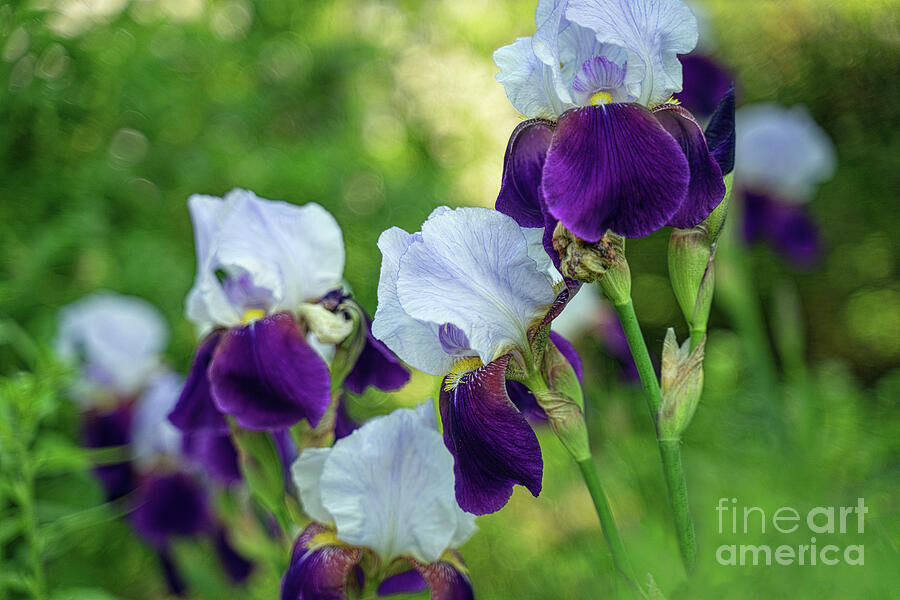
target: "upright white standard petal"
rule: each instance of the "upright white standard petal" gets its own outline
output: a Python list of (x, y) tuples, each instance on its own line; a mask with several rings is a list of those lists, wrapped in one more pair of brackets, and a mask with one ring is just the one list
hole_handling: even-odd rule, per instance
[(240, 324), (242, 315), (248, 310), (259, 309), (267, 313), (297, 310), (301, 303), (314, 300), (340, 285), (345, 257), (341, 231), (335, 219), (322, 206), (312, 203), (301, 206), (258, 198), (252, 192), (235, 189), (222, 198), (194, 195), (187, 201), (194, 227), (197, 258), (197, 276), (187, 302), (187, 315), (203, 333), (216, 326), (232, 327)]
[(153, 377), (148, 383), (146, 389), (138, 401), (133, 419), (132, 432), (132, 453), (135, 460), (140, 466), (149, 466), (164, 457), (176, 457), (180, 454), (182, 438), (180, 431), (169, 422), (168, 415), (174, 407), (182, 390), (184, 380), (176, 373), (169, 371)]
[(560, 98), (555, 86), (553, 71), (534, 54), (531, 37), (520, 37), (512, 44), (500, 48), (493, 53), (493, 60), (500, 70), (495, 77), (498, 82), (503, 85), (508, 98), (515, 109), (521, 114), (531, 118), (539, 118), (554, 119), (572, 105), (569, 99)]
[(599, 330), (605, 309), (601, 295), (596, 290), (596, 286), (584, 285), (579, 290), (577, 294), (569, 300), (564, 310), (552, 321), (552, 330), (569, 340), (575, 340), (591, 330)]
[[(543, 318), (556, 296), (553, 277), (541, 268), (529, 254), (528, 237), (511, 217), (491, 209), (470, 207), (444, 211), (433, 215), (423, 224), (421, 236), (408, 246), (399, 261), (395, 288), (400, 307), (412, 319), (440, 328), (439, 340), (445, 352), (458, 357), (466, 347), (486, 364), (508, 352), (528, 348), (527, 330)], [(432, 374), (446, 374), (446, 370)]]
[(677, 55), (689, 53), (696, 46), (698, 39), (698, 28), (696, 19), (690, 9), (680, 0), (568, 0), (564, 18), (594, 32), (597, 41), (622, 47), (628, 51), (627, 68), (625, 83), (629, 91), (644, 105), (654, 105), (665, 101), (682, 87), (682, 70)]
[(80, 368), (82, 376), (76, 390), (76, 398), (87, 403), (94, 392), (103, 391), (118, 396), (130, 396), (139, 392), (149, 376), (160, 364), (159, 356), (166, 344), (168, 336), (165, 322), (155, 307), (140, 298), (101, 291), (62, 308), (55, 349), (61, 358)]
[(834, 172), (836, 160), (834, 147), (829, 137), (816, 123), (804, 106), (785, 107), (768, 103), (744, 106), (736, 114), (736, 126), (735, 173), (741, 185), (760, 189), (773, 194), (782, 200), (796, 202), (808, 201), (817, 185), (829, 179)]
[(453, 460), (434, 424), (434, 407), (430, 401), (415, 409), (401, 409), (369, 421), (349, 436), (338, 441), (331, 450), (305, 449), (292, 469), (305, 509), (317, 522), (334, 522), (338, 538), (347, 544), (372, 548), (386, 564), (401, 554), (426, 562), (437, 561), (444, 551), (462, 544), (474, 531), (474, 517), (462, 511), (456, 502), (454, 488)]
[(402, 309), (397, 293), (397, 283), (400, 259), (412, 244), (421, 242), (421, 234), (412, 235), (396, 226), (383, 232), (379, 237), (378, 246), (382, 254), (382, 262), (378, 287), (378, 305), (372, 324), (372, 332), (375, 337), (383, 342), (400, 358), (408, 364), (424, 372), (436, 375), (442, 375), (449, 371), (455, 359), (444, 351), (439, 340), (439, 325), (415, 320)]

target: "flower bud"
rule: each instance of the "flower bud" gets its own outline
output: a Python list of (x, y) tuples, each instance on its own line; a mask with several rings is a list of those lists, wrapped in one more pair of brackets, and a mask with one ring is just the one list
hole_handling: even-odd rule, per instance
[(664, 342), (662, 355), (661, 376), (661, 388), (662, 398), (657, 417), (658, 438), (662, 441), (677, 441), (690, 422), (696, 410), (702, 390), (703, 380), (702, 364), (704, 356), (705, 335), (692, 351), (690, 347), (690, 341), (686, 340), (679, 348), (674, 330), (669, 327)]
[(732, 189), (733, 177), (733, 172), (725, 176), (724, 180), (726, 191), (722, 200), (716, 208), (703, 222), (708, 232), (708, 237), (710, 245), (714, 247), (723, 229), (725, 224), (729, 206)]
[(624, 304), (630, 300), (631, 286), (630, 270), (624, 252), (624, 238), (609, 231), (598, 242), (589, 242), (582, 240), (567, 230), (560, 221), (555, 229), (553, 237), (553, 245), (560, 258), (560, 270), (565, 277), (588, 283), (597, 281), (606, 294), (615, 305)]
[(315, 333), (320, 342), (326, 344), (338, 344), (342, 342), (351, 334), (355, 325), (352, 319), (346, 317), (340, 312), (333, 312), (321, 304), (304, 303), (299, 309), (299, 314), (311, 332)]
[(668, 262), (671, 285), (683, 314), (691, 330), (705, 331), (711, 306), (714, 286), (713, 249), (709, 243), (708, 231), (703, 223), (691, 229), (673, 229), (668, 246)]
[(586, 424), (583, 411), (583, 396), (580, 383), (571, 365), (563, 354), (551, 343), (547, 343), (543, 360), (542, 371), (546, 386), (530, 386), (537, 402), (547, 415), (550, 424), (554, 432), (576, 461), (590, 459), (591, 455)]

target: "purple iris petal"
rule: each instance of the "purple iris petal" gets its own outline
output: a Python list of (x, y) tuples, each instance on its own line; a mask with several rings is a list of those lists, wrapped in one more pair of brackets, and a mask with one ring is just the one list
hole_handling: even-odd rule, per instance
[(370, 385), (382, 390), (389, 391), (398, 389), (408, 382), (410, 374), (397, 357), (379, 340), (374, 337), (371, 332), (371, 320), (365, 315), (366, 340), (365, 345), (353, 368), (344, 380), (344, 387), (353, 393), (360, 394)]
[(224, 433), (228, 431), (228, 423), (213, 401), (211, 394), (208, 373), (208, 369), (214, 353), (226, 330), (218, 329), (213, 331), (203, 340), (198, 348), (184, 386), (175, 407), (169, 415), (170, 422), (185, 433), (206, 430)]
[(472, 355), (471, 345), (464, 331), (452, 323), (445, 323), (439, 327), (438, 332), (439, 341), (444, 352), (452, 356)]
[(696, 53), (680, 57), (682, 68), (682, 91), (675, 94), (674, 98), (693, 114), (705, 117), (713, 113), (723, 96), (731, 86), (732, 78), (724, 68), (708, 57)]
[(213, 541), (215, 549), (224, 570), (230, 579), (236, 583), (240, 583), (246, 580), (254, 569), (254, 564), (242, 556), (235, 550), (228, 540), (227, 533), (224, 527), (220, 527), (216, 530)]
[(290, 564), (281, 584), (281, 600), (346, 600), (345, 589), (348, 576), (361, 557), (360, 549), (325, 545), (313, 550), (308, 549), (308, 544), (316, 535), (325, 531), (325, 527), (314, 523), (306, 528), (301, 534), (294, 546)]
[(510, 137), (504, 159), (504, 167), (500, 192), (495, 205), (497, 210), (511, 217), (522, 227), (545, 227), (545, 218), (542, 211), (541, 180), (546, 157), (553, 133), (553, 123), (542, 119), (532, 119), (523, 122), (516, 127)]
[(238, 462), (238, 454), (229, 434), (224, 434), (214, 431), (202, 430), (183, 434), (182, 449), (185, 455), (201, 467), (212, 477), (223, 484), (228, 485), (242, 480)]
[(645, 236), (665, 225), (681, 204), (687, 193), (690, 177), (688, 163), (679, 145), (646, 108), (631, 102), (578, 108), (568, 111), (561, 116), (546, 158), (542, 182), (543, 195), (551, 214), (558, 218), (572, 233), (587, 241), (596, 242), (610, 229), (629, 238)]
[(711, 154), (701, 127), (689, 112), (675, 104), (664, 104), (654, 109), (653, 114), (666, 131), (678, 142), (688, 162), (690, 177), (687, 194), (675, 214), (669, 218), (668, 224), (680, 228), (691, 228), (703, 221), (718, 205), (724, 197), (725, 187), (720, 168)]
[(427, 588), (427, 583), (421, 574), (415, 568), (410, 570), (394, 575), (383, 580), (377, 589), (377, 596), (387, 596), (397, 594), (411, 594), (423, 591)]
[(216, 349), (209, 371), (213, 399), (220, 410), (232, 416), (240, 427), (253, 430), (275, 430), (289, 427), (306, 418), (312, 426), (317, 425), (330, 403), (330, 377), (326, 363), (307, 342), (303, 333), (292, 316), (286, 313), (279, 313), (228, 331)]
[[(474, 594), (471, 583), (466, 574), (457, 568), (453, 563), (446, 561), (439, 561), (424, 565), (415, 561), (409, 561), (414, 564), (422, 575), (431, 590), (431, 600), (474, 600)], [(457, 559), (461, 562), (457, 553)]]
[(349, 414), (347, 410), (345, 397), (341, 396), (338, 401), (334, 431), (335, 441), (343, 438), (349, 435), (359, 427)]
[(187, 587), (178, 569), (167, 550), (163, 550), (158, 553), (159, 559), (168, 588), (171, 594), (175, 596), (181, 596), (185, 594)]
[(151, 544), (159, 548), (165, 547), (171, 537), (182, 536), (194, 536), (206, 530), (210, 524), (206, 493), (193, 478), (181, 473), (148, 477), (139, 487), (136, 507), (131, 516), (136, 531)]
[(521, 413), (515, 408), (506, 392), (505, 372), (509, 359), (507, 355), (462, 377), (461, 381), (450, 391), (442, 389), (440, 396), (440, 405), (445, 444), (454, 457), (455, 486), (457, 499), (462, 509), (474, 514), (485, 514), (497, 511), (508, 502), (515, 484), (524, 485), (535, 497), (541, 492), (543, 464), (540, 447), (533, 431)]
[(744, 191), (742, 195), (744, 200), (742, 225), (745, 239), (750, 242), (764, 238), (769, 240), (777, 252), (798, 268), (812, 268), (817, 262), (822, 254), (821, 242), (817, 226), (809, 216), (805, 207), (781, 200), (764, 193)]
[[(84, 445), (89, 448), (98, 448), (124, 446), (130, 443), (131, 436), (132, 409), (130, 404), (123, 404), (108, 412), (92, 411), (85, 414), (83, 425), (83, 435)], [(136, 484), (133, 466), (129, 460), (120, 463), (103, 465), (94, 468), (93, 472), (103, 487), (108, 501), (113, 501), (126, 495), (133, 490)]]
[(733, 85), (726, 92), (709, 121), (705, 131), (706, 141), (710, 151), (719, 166), (723, 176), (731, 173), (734, 167), (736, 138), (735, 129), (735, 95)]

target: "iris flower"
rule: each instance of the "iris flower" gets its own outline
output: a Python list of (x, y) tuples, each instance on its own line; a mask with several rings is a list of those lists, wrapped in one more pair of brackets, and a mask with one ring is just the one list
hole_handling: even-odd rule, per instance
[[(326, 354), (352, 332), (352, 320), (327, 308), (324, 301), (340, 290), (344, 261), (342, 233), (335, 219), (317, 203), (300, 206), (257, 198), (251, 191), (234, 190), (222, 198), (194, 195), (187, 201), (194, 227), (197, 257), (197, 275), (187, 300), (187, 316), (206, 337), (200, 343), (182, 396), (170, 418), (183, 431), (211, 430), (227, 431), (226, 414), (244, 429), (277, 431), (285, 429), (304, 419), (316, 427), (331, 403), (331, 384), (328, 364), (318, 350)], [(373, 382), (389, 390), (401, 386), (409, 377), (404, 368), (380, 346), (362, 349), (364, 375), (375, 373), (381, 378)], [(358, 389), (368, 384), (371, 379), (353, 380)]]
[(288, 570), (282, 581), (282, 600), (342, 600), (348, 590), (363, 587), (366, 576), (360, 564), (368, 566), (368, 572), (389, 575), (378, 585), (378, 596), (414, 592), (430, 587), (434, 600), (465, 600), (474, 597), (464, 565), (455, 549), (475, 532), (474, 517), (462, 511), (454, 499), (452, 460), (437, 431), (433, 402), (427, 402), (414, 409), (398, 409), (388, 415), (372, 419), (330, 448), (307, 448), (291, 468), (304, 510), (313, 520), (296, 541)]
[(551, 254), (550, 237), (557, 220), (580, 239), (598, 242), (608, 230), (626, 237), (642, 237), (666, 225), (684, 228), (696, 226), (721, 202), (725, 192), (721, 157), (731, 152), (717, 140), (707, 139), (693, 115), (669, 98), (681, 89), (682, 71), (677, 55), (692, 51), (698, 39), (696, 18), (682, 0), (539, 0), (536, 13), (536, 33), (531, 37), (523, 37), (493, 53), (500, 71), (497, 76), (514, 107), (528, 118), (513, 131), (506, 153), (502, 186), (496, 207), (527, 227), (546, 227), (545, 245)]
[(383, 232), (378, 242), (382, 257), (377, 309), (371, 331), (408, 364), (427, 373), (444, 377), (440, 401), (445, 443), (455, 458), (457, 500), (463, 509), (478, 515), (496, 511), (506, 504), (516, 483), (523, 485), (536, 497), (541, 489), (543, 464), (537, 437), (506, 391), (506, 370), (529, 375), (540, 361), (547, 326), (565, 304), (569, 292), (541, 244), (542, 230), (521, 228), (511, 217), (487, 208), (439, 208), (432, 213), (419, 232), (412, 234), (395, 227)]
[(806, 206), (818, 185), (831, 177), (835, 168), (835, 154), (832, 142), (801, 105), (789, 108), (771, 104), (757, 104), (743, 107), (738, 111), (736, 186), (743, 203), (743, 233), (748, 242), (767, 238), (779, 253), (798, 266), (809, 266), (815, 263), (821, 251), (818, 229), (810, 217)]

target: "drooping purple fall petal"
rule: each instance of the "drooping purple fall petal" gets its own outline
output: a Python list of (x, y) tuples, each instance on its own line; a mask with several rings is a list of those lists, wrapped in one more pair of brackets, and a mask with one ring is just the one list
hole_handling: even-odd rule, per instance
[(286, 313), (279, 313), (228, 331), (215, 351), (209, 371), (213, 399), (220, 410), (232, 416), (241, 427), (253, 430), (275, 430), (289, 427), (305, 418), (313, 426), (317, 425), (330, 403), (330, 377), (326, 363), (307, 342), (303, 333), (292, 316)]
[(711, 115), (716, 109), (721, 99), (728, 91), (731, 86), (732, 78), (727, 70), (710, 58), (700, 54), (690, 54), (680, 57), (682, 68), (682, 91), (675, 93), (674, 98), (693, 114), (703, 117)]
[(703, 221), (718, 205), (724, 197), (725, 187), (719, 166), (711, 154), (701, 127), (689, 112), (675, 104), (664, 104), (654, 109), (653, 114), (666, 131), (677, 141), (687, 159), (690, 172), (690, 179), (687, 194), (676, 212), (668, 219), (668, 224), (680, 228), (691, 228)]
[(543, 119), (532, 119), (520, 123), (511, 134), (505, 154), (501, 187), (495, 206), (497, 210), (512, 217), (521, 227), (543, 227), (546, 223), (540, 206), (544, 203), (541, 197), (541, 179), (546, 156), (553, 134), (553, 123)]
[(228, 433), (228, 424), (224, 416), (216, 406), (212, 399), (208, 374), (208, 369), (214, 353), (226, 330), (216, 329), (206, 336), (198, 348), (189, 373), (177, 403), (169, 416), (170, 422), (185, 433), (204, 430), (222, 433)]
[(542, 189), (550, 213), (561, 221), (573, 233), (586, 241), (597, 242), (609, 229), (628, 238), (645, 236), (665, 225), (676, 212), (687, 194), (690, 177), (688, 162), (676, 140), (665, 130), (647, 109), (637, 104), (628, 103), (584, 107), (571, 110), (561, 116), (548, 152), (543, 172)]
[[(462, 561), (457, 553), (454, 562), (442, 560), (427, 564), (423, 564), (416, 561), (410, 560), (421, 574), (431, 591), (431, 600), (474, 600), (474, 594), (470, 580), (462, 568)], [(458, 562), (459, 566), (453, 563)]]
[(313, 523), (303, 531), (294, 546), (290, 564), (281, 584), (281, 600), (346, 600), (345, 588), (352, 569), (359, 562), (362, 553), (360, 549), (354, 548), (325, 545), (310, 549), (309, 545), (315, 536), (325, 531), (325, 526)]
[[(127, 445), (131, 439), (132, 408), (130, 404), (123, 404), (110, 411), (104, 412), (97, 410), (90, 411), (85, 414), (83, 424), (83, 435), (84, 445), (89, 448), (99, 448), (123, 446)], [(92, 470), (100, 482), (105, 492), (107, 501), (113, 501), (126, 495), (133, 490), (136, 484), (134, 468), (131, 460), (98, 466)]]
[(509, 359), (508, 355), (463, 376), (460, 382), (450, 390), (441, 389), (440, 406), (446, 446), (454, 456), (455, 485), (457, 501), (462, 509), (473, 514), (485, 514), (497, 511), (508, 502), (515, 484), (523, 485), (536, 497), (541, 491), (543, 465), (540, 447), (533, 431), (523, 416), (512, 403), (506, 391), (505, 372)]
[(722, 97), (705, 130), (706, 142), (713, 157), (719, 166), (723, 176), (727, 175), (733, 171), (735, 159), (736, 136), (735, 129), (735, 95), (734, 88), (732, 85)]
[(139, 487), (135, 508), (131, 516), (136, 531), (149, 543), (159, 548), (165, 547), (172, 537), (194, 536), (208, 529), (211, 523), (206, 493), (194, 479), (182, 472), (165, 475), (151, 475), (144, 480)]

